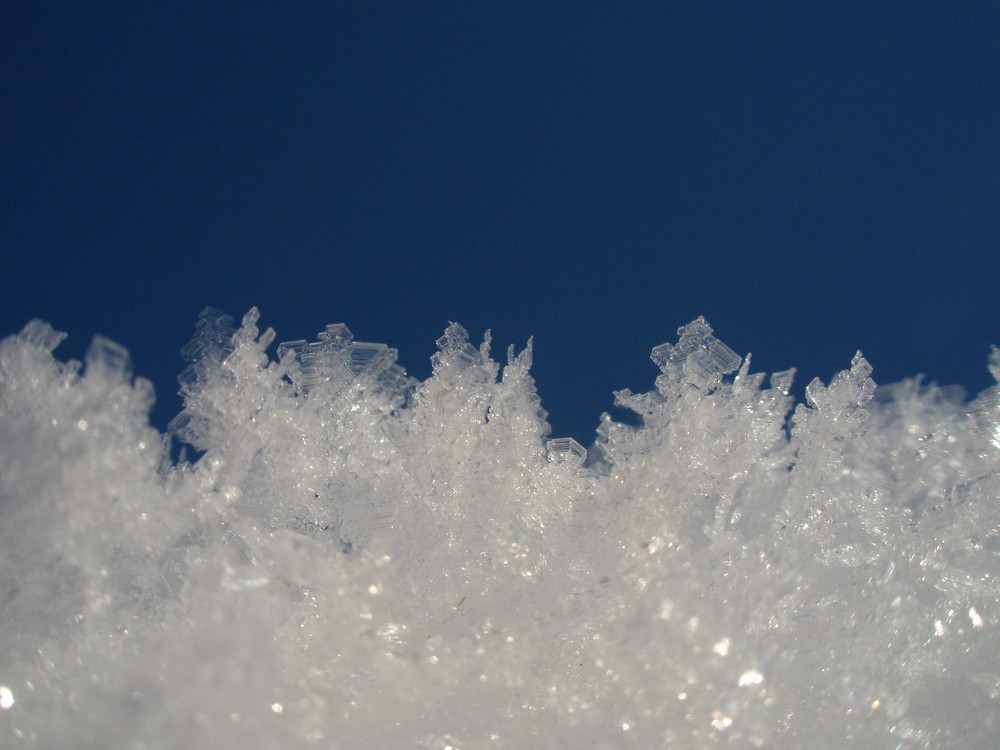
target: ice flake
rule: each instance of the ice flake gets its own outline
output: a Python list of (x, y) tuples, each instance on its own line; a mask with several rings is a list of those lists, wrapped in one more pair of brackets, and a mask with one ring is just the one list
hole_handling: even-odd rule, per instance
[(28, 344), (48, 352), (52, 352), (66, 337), (67, 333), (56, 331), (47, 323), (37, 319), (33, 319), (21, 330), (20, 337)]
[(126, 348), (115, 342), (101, 335), (95, 335), (85, 357), (85, 374), (88, 379), (102, 380), (108, 383), (123, 383), (131, 379), (131, 358)]
[(546, 444), (546, 448), (548, 452), (549, 460), (559, 463), (566, 463), (571, 466), (576, 467), (582, 466), (587, 456), (587, 452), (585, 448), (572, 438), (559, 438), (550, 440)]
[(793, 367), (791, 369), (771, 374), (770, 379), (771, 387), (778, 391), (782, 394), (787, 396), (790, 391), (796, 371)]
[(297, 361), (297, 368), (291, 376), (297, 387), (305, 394), (321, 385), (332, 391), (355, 380), (364, 379), (377, 382), (389, 390), (406, 389), (410, 384), (404, 369), (396, 363), (397, 351), (384, 344), (355, 341), (354, 336), (344, 323), (330, 324), (317, 336), (318, 341), (311, 343), (304, 340), (289, 341), (279, 344), (277, 352), (279, 359), (284, 360), (287, 356)]
[(432, 360), (436, 363), (442, 360), (442, 355), (448, 355), (468, 365), (476, 364), (481, 360), (480, 353), (469, 342), (469, 333), (460, 325), (452, 321), (447, 328), (443, 336), (437, 340), (437, 345), (442, 353), (433, 355)]
[(1000, 385), (1000, 348), (995, 345), (991, 345), (988, 368), (995, 381)]
[(712, 334), (712, 329), (702, 316), (689, 324), (678, 329), (679, 342), (674, 345), (667, 343), (659, 345), (652, 350), (651, 357), (665, 375), (673, 371), (681, 371), (683, 380), (699, 389), (709, 387), (719, 376), (733, 372), (739, 367), (742, 358)]

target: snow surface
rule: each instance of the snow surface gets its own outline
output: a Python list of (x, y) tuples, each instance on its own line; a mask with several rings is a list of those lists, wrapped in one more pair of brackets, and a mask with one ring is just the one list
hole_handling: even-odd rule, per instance
[[(551, 440), (530, 373), (531, 345), (499, 366), (454, 323), (439, 341), (432, 376), (422, 384), (408, 377), (386, 345), (357, 342), (344, 325), (328, 326), (316, 342), (287, 342), (269, 357), (274, 331), (258, 332), (256, 309), (238, 327), (220, 312), (207, 309), (185, 354), (192, 362), (180, 379), (187, 408), (171, 424), (172, 434), (196, 448), (197, 460), (170, 461), (170, 439), (148, 425), (153, 386), (132, 374), (126, 349), (97, 336), (83, 366), (51, 356), (63, 336), (38, 320), (0, 343), (0, 748), (743, 748), (994, 748), (1000, 716), (1000, 389), (992, 387), (967, 404), (962, 393), (910, 380), (877, 390), (861, 353), (828, 386), (815, 380), (792, 413), (791, 371), (765, 379), (719, 340), (701, 318), (679, 330), (679, 341), (652, 350), (661, 373), (650, 393), (617, 392), (616, 403), (636, 411), (638, 428), (604, 417), (589, 451), (569, 438)], [(1000, 381), (1000, 351), (993, 347), (990, 369)]]

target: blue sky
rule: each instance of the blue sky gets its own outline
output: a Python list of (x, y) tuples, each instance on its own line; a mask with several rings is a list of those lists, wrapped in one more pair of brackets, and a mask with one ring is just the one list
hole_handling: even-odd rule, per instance
[(360, 340), (388, 342), (412, 375), (427, 377), (435, 340), (453, 319), (477, 336), (492, 327), (498, 353), (535, 335), (535, 377), (555, 433), (588, 441), (615, 388), (649, 389), (656, 373), (648, 351), (700, 314), (735, 351), (753, 353), (754, 370), (799, 369), (798, 386), (846, 367), (860, 347), (884, 384), (916, 373), (978, 391), (992, 382), (985, 368), (989, 344), (1000, 343), (997, 248), (1000, 231), (1000, 6), (995, 3), (728, 3), (358, 3), (175, 3), (23, 3), (6, 7), (0, 37), (0, 335), (38, 316), (72, 335), (60, 353), (80, 358), (93, 332), (103, 333), (130, 347), (137, 372), (153, 380), (160, 398), (153, 421), (162, 427), (176, 411), (180, 350), (206, 304), (239, 316), (255, 304), (281, 340), (311, 337), (327, 323), (345, 321)]

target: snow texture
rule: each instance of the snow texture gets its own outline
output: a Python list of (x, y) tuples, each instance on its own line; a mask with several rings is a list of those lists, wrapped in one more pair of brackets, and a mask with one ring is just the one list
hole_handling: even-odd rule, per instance
[[(345, 325), (329, 325), (316, 342), (288, 341), (269, 357), (275, 331), (259, 332), (254, 308), (239, 325), (217, 310), (203, 312), (180, 380), (186, 407), (169, 428), (198, 458), (171, 462), (170, 439), (148, 425), (153, 386), (132, 374), (126, 349), (97, 336), (83, 363), (58, 361), (52, 353), (64, 336), (38, 320), (0, 343), (0, 747), (146, 750), (176, 748), (995, 748), (1000, 728), (1000, 390), (995, 385), (967, 404), (961, 392), (911, 380), (876, 389), (861, 353), (829, 384), (809, 383), (806, 404), (792, 404), (792, 370), (766, 378), (719, 340), (703, 318), (679, 329), (679, 341), (652, 349), (660, 373), (650, 393), (617, 392), (615, 404), (635, 411), (638, 428), (604, 415), (589, 451), (571, 438), (552, 438), (531, 377), (531, 345), (499, 364), (456, 323), (446, 328), (426, 382), (409, 378), (388, 346), (356, 341)], [(993, 347), (989, 369), (1000, 380), (1000, 351)]]

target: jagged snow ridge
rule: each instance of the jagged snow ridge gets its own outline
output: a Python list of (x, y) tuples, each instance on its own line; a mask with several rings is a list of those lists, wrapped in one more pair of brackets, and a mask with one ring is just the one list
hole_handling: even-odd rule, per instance
[[(456, 323), (439, 339), (432, 377), (420, 384), (406, 375), (387, 346), (355, 341), (345, 325), (328, 326), (317, 342), (289, 341), (267, 356), (275, 332), (259, 333), (255, 309), (236, 330), (228, 316), (207, 309), (185, 354), (193, 362), (180, 378), (186, 406), (170, 430), (202, 453), (196, 461), (171, 463), (168, 440), (147, 424), (153, 387), (131, 374), (126, 350), (97, 336), (82, 368), (51, 356), (63, 336), (37, 320), (0, 343), (0, 746), (9, 748), (566, 748), (810, 747), (995, 748), (1000, 703), (1000, 388), (991, 387), (968, 405), (956, 392), (910, 380), (876, 391), (861, 353), (827, 386), (816, 379), (790, 417), (792, 370), (764, 381), (700, 319), (679, 329), (679, 341), (652, 350), (661, 373), (650, 393), (618, 392), (615, 401), (640, 415), (638, 429), (604, 416), (589, 452), (568, 437), (552, 440), (530, 374), (531, 346), (500, 365), (490, 358), (490, 335), (477, 350)], [(994, 346), (989, 367), (1000, 382), (1000, 352)]]

